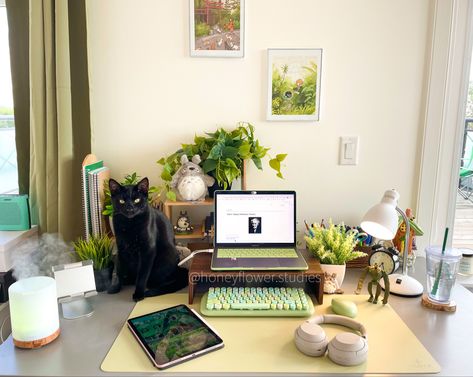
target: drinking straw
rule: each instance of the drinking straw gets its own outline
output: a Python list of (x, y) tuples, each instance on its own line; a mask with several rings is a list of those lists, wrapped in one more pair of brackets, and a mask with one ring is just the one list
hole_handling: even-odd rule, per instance
[[(435, 296), (437, 294), (439, 283), (441, 276), (442, 267), (443, 263), (443, 259), (441, 259), (437, 276), (433, 286), (431, 294)], [(447, 241), (449, 228), (447, 227), (445, 230), (441, 255), (443, 256), (445, 255), (446, 243)]]

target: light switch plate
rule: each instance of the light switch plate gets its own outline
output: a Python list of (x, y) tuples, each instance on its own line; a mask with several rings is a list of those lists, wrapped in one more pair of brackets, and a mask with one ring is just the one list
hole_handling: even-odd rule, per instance
[(359, 143), (359, 136), (345, 136), (340, 138), (340, 144), (339, 165), (358, 165)]

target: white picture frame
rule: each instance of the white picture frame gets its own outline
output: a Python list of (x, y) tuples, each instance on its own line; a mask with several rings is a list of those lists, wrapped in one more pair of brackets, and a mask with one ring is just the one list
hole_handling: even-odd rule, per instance
[(245, 25), (245, 0), (222, 0), (218, 1), (214, 0), (189, 0), (190, 57), (229, 57), (240, 58), (244, 57)]
[(272, 121), (318, 121), (320, 113), (320, 97), (322, 62), (322, 49), (318, 48), (310, 49), (269, 49), (267, 54), (268, 68), (267, 120)]

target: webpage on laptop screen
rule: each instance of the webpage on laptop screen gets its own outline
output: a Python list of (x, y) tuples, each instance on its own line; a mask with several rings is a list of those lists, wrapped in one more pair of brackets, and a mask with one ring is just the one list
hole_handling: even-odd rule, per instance
[(294, 195), (283, 194), (229, 195), (220, 195), (218, 198), (216, 217), (217, 230), (216, 235), (218, 244), (225, 243), (293, 243), (295, 227), (294, 221)]

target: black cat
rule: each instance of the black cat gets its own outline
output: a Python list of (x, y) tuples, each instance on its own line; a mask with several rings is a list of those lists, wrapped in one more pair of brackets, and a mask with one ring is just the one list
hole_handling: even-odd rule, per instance
[(163, 213), (148, 204), (148, 196), (149, 182), (146, 177), (136, 185), (129, 185), (123, 186), (113, 179), (108, 180), (114, 212), (113, 223), (118, 250), (118, 280), (108, 289), (108, 293), (116, 293), (120, 291), (122, 284), (135, 284), (134, 300), (139, 301), (146, 297), (159, 295), (173, 292), (186, 286), (188, 282), (186, 270), (177, 266), (179, 259), (174, 243), (174, 236), (171, 223)]

